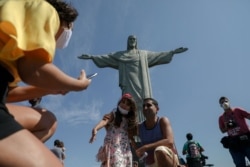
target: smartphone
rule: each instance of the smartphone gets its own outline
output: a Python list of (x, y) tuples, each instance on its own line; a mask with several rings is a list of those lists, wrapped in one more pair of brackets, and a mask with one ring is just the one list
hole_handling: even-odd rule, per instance
[(97, 75), (99, 73), (94, 73), (86, 76), (88, 77), (86, 78), (91, 79)]

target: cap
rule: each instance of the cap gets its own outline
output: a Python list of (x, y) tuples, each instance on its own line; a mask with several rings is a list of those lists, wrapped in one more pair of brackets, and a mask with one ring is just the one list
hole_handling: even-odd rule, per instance
[(124, 98), (128, 99), (126, 98), (132, 98), (132, 96), (128, 93), (124, 94), (123, 93), (122, 99)]

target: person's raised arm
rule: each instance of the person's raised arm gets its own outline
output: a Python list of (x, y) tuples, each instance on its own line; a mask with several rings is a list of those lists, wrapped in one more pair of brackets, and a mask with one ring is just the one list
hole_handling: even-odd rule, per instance
[(110, 122), (113, 121), (114, 117), (112, 111), (111, 113), (104, 115), (103, 119), (92, 129), (92, 135), (89, 141), (89, 143), (94, 143), (92, 142), (96, 139), (96, 135), (98, 131), (99, 130), (104, 127)]
[(47, 63), (41, 59), (35, 59), (31, 57), (33, 56), (25, 56), (18, 60), (17, 67), (22, 81), (28, 84), (42, 88), (51, 90), (66, 91), (79, 91), (83, 90), (87, 88), (91, 81), (86, 78), (86, 75), (84, 70), (82, 70), (80, 76), (76, 79), (68, 75), (63, 72), (57, 67), (51, 63)]
[(108, 120), (101, 120), (92, 130), (92, 135), (89, 141), (89, 143), (93, 143), (94, 141), (95, 139), (96, 141), (96, 137), (98, 130), (99, 130), (104, 127), (108, 124)]
[(37, 87), (33, 86), (32, 86), (26, 85), (28, 86), (21, 86), (13, 87), (9, 87), (8, 95), (7, 98), (7, 102), (18, 102), (32, 99), (39, 98), (46, 95), (50, 94), (54, 94), (54, 95), (58, 94), (62, 94), (63, 95), (67, 93), (68, 92), (60, 91), (54, 91)]

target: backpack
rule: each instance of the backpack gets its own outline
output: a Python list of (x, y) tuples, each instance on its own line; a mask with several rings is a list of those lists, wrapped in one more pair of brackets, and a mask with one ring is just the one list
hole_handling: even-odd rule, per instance
[(189, 141), (187, 146), (189, 146), (187, 148), (189, 157), (192, 158), (200, 158), (201, 156), (201, 155), (199, 147), (195, 141)]

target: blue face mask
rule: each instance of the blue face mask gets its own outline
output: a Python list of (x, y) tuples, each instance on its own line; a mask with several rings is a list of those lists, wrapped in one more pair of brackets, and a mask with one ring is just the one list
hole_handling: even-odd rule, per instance
[(72, 30), (70, 29), (64, 29), (60, 36), (59, 37), (56, 42), (56, 48), (62, 49), (66, 47), (67, 47), (68, 44), (70, 40), (72, 34)]

